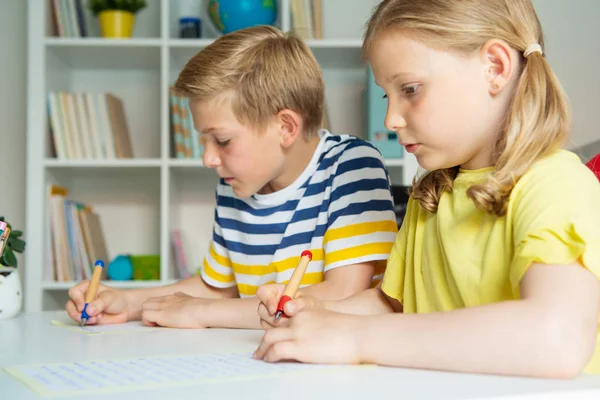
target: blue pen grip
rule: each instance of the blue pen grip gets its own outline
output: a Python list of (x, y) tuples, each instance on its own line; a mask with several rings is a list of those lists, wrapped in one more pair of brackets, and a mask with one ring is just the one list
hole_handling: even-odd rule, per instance
[(87, 320), (91, 318), (90, 317), (87, 313), (86, 311), (87, 309), (88, 303), (85, 303), (83, 310), (81, 314), (81, 319), (85, 319), (84, 318)]

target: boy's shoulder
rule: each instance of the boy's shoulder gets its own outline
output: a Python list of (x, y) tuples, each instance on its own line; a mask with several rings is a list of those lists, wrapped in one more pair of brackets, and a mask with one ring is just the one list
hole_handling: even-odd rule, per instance
[(319, 162), (321, 169), (336, 165), (338, 166), (343, 163), (353, 163), (355, 168), (370, 168), (377, 167), (385, 169), (385, 165), (383, 157), (377, 148), (371, 143), (363, 139), (353, 135), (347, 134), (334, 134), (325, 130), (319, 132), (323, 142)]

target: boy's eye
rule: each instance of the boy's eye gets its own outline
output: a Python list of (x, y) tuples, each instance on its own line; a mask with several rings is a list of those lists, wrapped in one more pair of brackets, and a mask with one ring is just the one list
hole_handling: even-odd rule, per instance
[(408, 96), (410, 96), (416, 94), (419, 89), (421, 85), (419, 84), (411, 84), (407, 85), (404, 85), (402, 88), (403, 93)]
[(222, 147), (224, 147), (228, 145), (230, 141), (231, 140), (227, 140), (221, 141), (222, 140), (217, 140), (217, 144)]

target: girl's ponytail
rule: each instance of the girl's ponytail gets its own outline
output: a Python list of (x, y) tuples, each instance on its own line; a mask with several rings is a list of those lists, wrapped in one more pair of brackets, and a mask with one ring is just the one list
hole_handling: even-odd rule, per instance
[(504, 132), (497, 146), (497, 157), (495, 169), (486, 182), (468, 188), (467, 194), (474, 202), (477, 207), (500, 216), (506, 213), (508, 197), (517, 181), (535, 161), (558, 149), (566, 140), (569, 134), (570, 116), (565, 93), (540, 49), (527, 54), (523, 62), (523, 70), (505, 121)]

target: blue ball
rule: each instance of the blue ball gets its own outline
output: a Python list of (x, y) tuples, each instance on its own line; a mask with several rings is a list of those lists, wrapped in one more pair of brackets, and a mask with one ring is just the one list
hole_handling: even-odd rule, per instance
[(208, 4), (208, 12), (210, 19), (214, 25), (221, 33), (226, 34), (241, 29), (258, 25), (273, 25), (277, 19), (277, 11), (276, 0), (210, 0)]
[(131, 280), (133, 276), (133, 268), (131, 260), (128, 255), (118, 255), (114, 260), (110, 262), (107, 272), (107, 275), (110, 280), (121, 281)]

